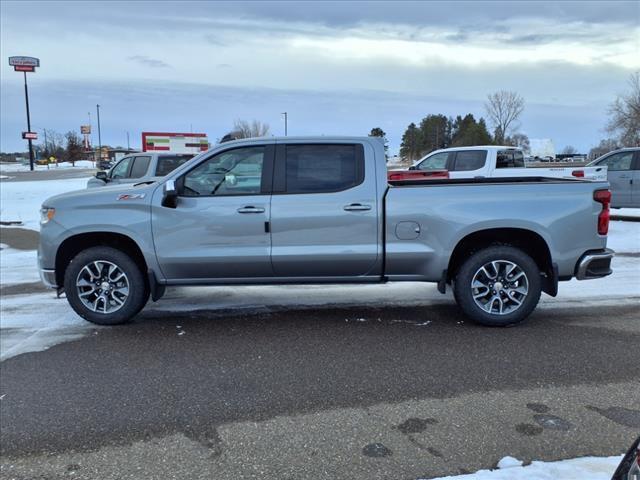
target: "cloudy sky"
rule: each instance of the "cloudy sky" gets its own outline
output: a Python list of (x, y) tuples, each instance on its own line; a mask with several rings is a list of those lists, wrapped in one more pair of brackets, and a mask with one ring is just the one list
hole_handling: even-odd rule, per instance
[(0, 3), (1, 95), (0, 99), (1, 151), (24, 150), (20, 132), (26, 129), (22, 75), (9, 68), (7, 56), (22, 55), (40, 57), (41, 67), (29, 77), (32, 126), (62, 131), (77, 130), (91, 118), (95, 132), (96, 104), (101, 104), (102, 143), (125, 146), (128, 131), (132, 147), (140, 148), (141, 131), (206, 132), (212, 141), (230, 131), (234, 119), (257, 119), (269, 124), (274, 135), (285, 132), (281, 112), (289, 113), (289, 134), (364, 134), (377, 125), (386, 131), (394, 152), (407, 125), (430, 113), (485, 115), (483, 104), (488, 93), (502, 89), (518, 91), (527, 101), (520, 129), (531, 138), (552, 138), (558, 150), (570, 144), (585, 152), (605, 135), (606, 109), (616, 94), (624, 91), (630, 73), (640, 68), (640, 2), (460, 2), (129, 2), (4, 2)]

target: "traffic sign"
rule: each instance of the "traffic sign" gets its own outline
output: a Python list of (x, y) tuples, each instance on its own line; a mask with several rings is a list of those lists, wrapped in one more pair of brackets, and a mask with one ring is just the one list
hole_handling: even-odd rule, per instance
[(22, 138), (24, 139), (37, 140), (37, 132), (22, 132)]

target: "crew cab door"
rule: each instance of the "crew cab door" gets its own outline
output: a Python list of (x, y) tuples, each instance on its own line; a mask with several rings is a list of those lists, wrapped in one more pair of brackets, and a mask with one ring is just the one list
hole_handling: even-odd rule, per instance
[(379, 206), (377, 202), (377, 195), (374, 151), (369, 145), (358, 143), (308, 143), (293, 142), (277, 145), (271, 211), (272, 266), (277, 277), (348, 277), (367, 276), (376, 267), (379, 252), (378, 235)]
[(272, 143), (231, 148), (203, 160), (175, 180), (179, 198), (175, 208), (162, 206), (162, 189), (156, 189), (152, 203), (152, 226), (157, 258), (164, 276), (169, 280), (198, 281), (233, 278), (269, 277), (273, 275), (270, 259), (271, 240), (268, 225), (270, 218), (270, 194), (274, 147)]

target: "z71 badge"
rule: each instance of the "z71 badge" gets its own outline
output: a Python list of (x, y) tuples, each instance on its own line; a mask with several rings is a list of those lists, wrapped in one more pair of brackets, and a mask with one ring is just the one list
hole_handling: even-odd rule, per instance
[(135, 200), (142, 199), (146, 196), (145, 195), (144, 193), (139, 193), (135, 194), (120, 194), (117, 199), (118, 200)]

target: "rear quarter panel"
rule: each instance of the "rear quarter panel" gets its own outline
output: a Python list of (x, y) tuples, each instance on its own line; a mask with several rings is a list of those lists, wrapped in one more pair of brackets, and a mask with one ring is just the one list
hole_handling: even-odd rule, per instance
[[(593, 190), (607, 188), (607, 183), (580, 182), (538, 183), (523, 183), (448, 185), (390, 187), (386, 201), (386, 273), (390, 279), (413, 277), (417, 280), (439, 281), (457, 244), (465, 237), (474, 232), (496, 228), (518, 228), (532, 231), (540, 235), (548, 245), (553, 262), (557, 263), (560, 276), (573, 275), (576, 262), (585, 251), (606, 247), (606, 236), (597, 235), (597, 218), (602, 206), (593, 200)], [(396, 235), (399, 222), (414, 222), (419, 224), (420, 234), (413, 240), (402, 240)]]

